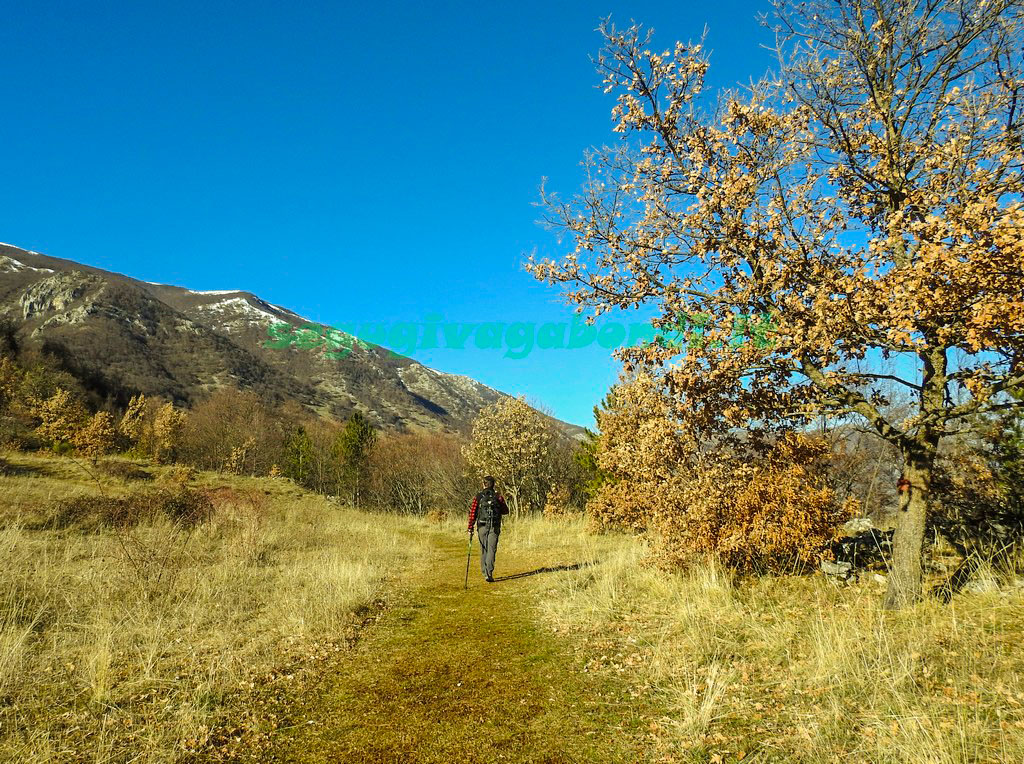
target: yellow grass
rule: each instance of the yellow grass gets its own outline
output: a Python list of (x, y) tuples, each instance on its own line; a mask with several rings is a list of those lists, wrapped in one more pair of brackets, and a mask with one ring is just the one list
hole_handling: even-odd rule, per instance
[(930, 599), (905, 612), (891, 613), (879, 609), (884, 584), (873, 580), (844, 587), (819, 576), (737, 580), (713, 563), (680, 575), (668, 575), (645, 565), (643, 541), (622, 535), (589, 536), (580, 520), (523, 521), (502, 543), (560, 548), (564, 556), (595, 564), (553, 576), (538, 608), (549, 627), (575, 641), (582, 670), (610, 672), (627, 680), (634, 695), (655, 694), (667, 712), (656, 722), (659, 755), (668, 761), (822, 762), (844, 760), (871, 762), (1024, 762), (1024, 597), (1021, 590), (957, 595), (949, 606)]
[[(440, 528), (415, 519), (355, 512), (301, 491), (287, 481), (198, 474), (195, 483), (230, 488), (212, 519), (187, 534), (165, 521), (153, 521), (129, 533), (40, 530), (48, 505), (65, 495), (99, 490), (82, 468), (65, 459), (9, 454), (14, 474), (0, 477), (0, 761), (174, 762), (201, 748), (212, 732), (230, 735), (232, 727), (272, 730), (278, 721), (258, 699), (327, 652), (340, 651), (382, 594), (389, 573), (426, 560)], [(1024, 600), (1019, 590), (957, 595), (948, 606), (931, 599), (900, 613), (880, 610), (883, 584), (870, 580), (844, 587), (817, 576), (738, 580), (714, 563), (674, 576), (648, 567), (643, 541), (623, 534), (589, 535), (578, 518), (509, 520), (504, 527), (498, 557), (498, 576), (528, 572), (527, 586), (514, 579), (483, 591), (492, 597), (515, 598), (522, 612), (532, 612), (576, 657), (572, 670), (607, 678), (606, 713), (648, 713), (653, 760), (684, 762), (1015, 762), (1024, 760)], [(138, 484), (104, 478), (104, 490), (113, 495), (136, 489)], [(455, 539), (465, 532), (464, 520), (453, 516), (443, 528)], [(461, 562), (445, 558), (444, 576), (461, 578)], [(558, 687), (576, 686), (568, 676), (547, 676)], [(168, 470), (148, 467), (160, 479)], [(398, 618), (387, 628), (406, 628)]]
[[(359, 613), (379, 597), (388, 574), (424, 551), (414, 532), (419, 521), (355, 512), (299, 490), (287, 481), (198, 475), (198, 484), (229, 486), (240, 498), (220, 502), (212, 520), (187, 533), (162, 520), (125, 533), (38, 530), (47, 506), (60, 497), (101, 490), (85, 471), (69, 460), (7, 453), (14, 474), (0, 478), (0, 760), (27, 762), (64, 761), (173, 761), (202, 744), (213, 726), (234, 712), (248, 689), (279, 675), (282, 668), (351, 635)], [(139, 486), (102, 477), (103, 491), (121, 494)]]

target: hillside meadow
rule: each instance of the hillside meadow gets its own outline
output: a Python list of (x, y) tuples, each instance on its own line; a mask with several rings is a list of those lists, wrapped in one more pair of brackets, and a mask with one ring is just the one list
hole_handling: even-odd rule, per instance
[[(432, 614), (424, 633), (449, 634), (446, 603), (459, 601), (465, 557), (450, 559), (466, 529), (459, 515), (442, 521), (352, 510), (279, 478), (246, 478), (117, 459), (101, 470), (76, 459), (10, 452), (0, 487), (0, 759), (24, 762), (192, 762), (244, 757), (250, 740), (261, 739), (271, 752), (306, 712), (344, 720), (343, 708), (299, 708), (325, 680), (344, 698), (346, 675), (366, 677), (373, 667), (340, 670), (365, 654), (352, 649), (368, 634), (406, 628), (403, 618), (380, 618), (419, 576), (444, 583), (421, 605)], [(871, 762), (1007, 762), (1024, 760), (1024, 596), (1011, 586), (971, 586), (945, 606), (934, 600), (894, 613), (880, 609), (884, 584), (869, 575), (847, 585), (817, 575), (741, 578), (711, 563), (670, 575), (650, 565), (643, 540), (619, 533), (592, 534), (581, 516), (511, 519), (503, 532), (496, 585), (479, 584), (474, 556), (471, 587), (482, 587), (489, 618), (522, 612), (561, 658), (545, 658), (544, 674), (521, 679), (558, 689), (557, 702), (575, 709), (597, 703), (587, 722), (602, 724), (608, 745), (639, 725), (645, 760), (671, 762), (820, 762), (843, 758)], [(526, 699), (488, 697), (482, 685), (473, 697), (502, 723), (525, 724), (506, 704)], [(199, 512), (167, 498), (188, 494), (208, 499)], [(515, 645), (521, 671), (532, 671), (527, 641)], [(600, 700), (584, 696), (589, 676), (600, 682)], [(511, 751), (511, 761), (534, 761), (533, 751)], [(381, 734), (402, 736), (402, 723), (393, 721)], [(534, 739), (558, 749), (554, 727), (549, 741)]]
[(198, 489), (211, 489), (211, 516), (188, 530), (156, 515), (128, 528), (48, 528), (48, 513), (63, 498), (107, 494), (112, 498), (175, 483), (178, 468), (140, 466), (129, 480), (88, 474), (88, 462), (11, 452), (0, 489), (0, 760), (30, 762), (59, 761), (173, 761), (208, 744), (212, 730), (231, 727), (224, 710), (238, 711), (247, 690), (269, 682), (288, 681), (289, 668), (342, 649), (379, 605), (387, 572), (417, 556), (417, 520), (368, 514), (341, 508), (282, 479), (247, 478), (200, 472), (191, 482)]
[(540, 619), (575, 646), (579, 670), (619, 675), (631, 696), (655, 696), (663, 715), (651, 719), (652, 754), (658, 761), (693, 762), (723, 761), (802, 762), (850, 761), (935, 764), (1024, 762), (1024, 582), (1000, 571), (982, 567), (970, 592), (959, 593), (948, 606), (933, 598), (900, 612), (883, 611), (884, 575), (866, 574), (857, 583), (841, 584), (821, 575), (740, 577), (712, 563), (669, 575), (646, 563), (647, 546), (634, 536), (587, 534), (585, 522), (579, 519), (559, 522), (530, 521), (517, 536), (516, 544), (553, 550), (571, 549), (590, 565), (552, 577), (537, 606)]

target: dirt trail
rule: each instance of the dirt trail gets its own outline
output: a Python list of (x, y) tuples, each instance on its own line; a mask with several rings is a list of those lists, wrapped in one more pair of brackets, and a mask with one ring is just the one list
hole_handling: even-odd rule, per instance
[(482, 582), (475, 547), (468, 591), (463, 590), (466, 541), (437, 534), (430, 559), (401, 580), (394, 602), (378, 623), (368, 628), (355, 651), (301, 700), (302, 709), (290, 709), (291, 729), (277, 734), (269, 760), (303, 762), (634, 762), (643, 760), (640, 710), (620, 686), (582, 671), (567, 646), (536, 624), (531, 608), (543, 592), (545, 580), (576, 561), (547, 559), (526, 553), (516, 555), (499, 547), (495, 584)]

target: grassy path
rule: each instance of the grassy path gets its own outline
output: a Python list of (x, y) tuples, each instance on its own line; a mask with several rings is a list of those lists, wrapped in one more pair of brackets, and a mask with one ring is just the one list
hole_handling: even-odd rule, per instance
[(291, 729), (278, 732), (270, 756), (274, 761), (317, 762), (635, 762), (643, 759), (640, 709), (617, 687), (576, 667), (568, 647), (534, 623), (531, 607), (543, 593), (544, 580), (577, 561), (545, 558), (542, 554), (499, 549), (495, 584), (486, 584), (480, 577), (476, 541), (468, 590), (463, 589), (466, 540), (438, 533), (432, 541), (433, 553), (401, 582), (396, 602), (365, 635), (354, 652), (301, 699), (301, 708), (290, 708)]

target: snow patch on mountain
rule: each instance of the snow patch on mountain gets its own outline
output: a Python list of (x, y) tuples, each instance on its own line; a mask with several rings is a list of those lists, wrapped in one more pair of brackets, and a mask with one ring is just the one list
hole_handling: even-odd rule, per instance
[(26, 253), (35, 255), (39, 255), (40, 253), (36, 251), (30, 250), (26, 250), (16, 245), (11, 244), (3, 242), (0, 242), (0, 246), (4, 246), (19, 250)]
[(17, 272), (25, 270), (47, 273), (54, 273), (53, 269), (45, 268), (40, 268), (27, 265), (9, 256), (0, 256), (0, 270), (7, 272)]
[(315, 323), (309, 319), (302, 316), (288, 309), (278, 305), (269, 303), (263, 303), (265, 304), (273, 309), (289, 315), (302, 320), (307, 323)]
[(246, 317), (250, 323), (262, 324), (268, 320), (273, 321), (279, 320), (277, 316), (252, 305), (250, 301), (242, 297), (236, 297), (204, 305), (196, 306), (198, 310), (207, 311), (220, 314), (241, 313)]
[(418, 363), (414, 363), (396, 370), (403, 384), (410, 391), (436, 401), (440, 399), (451, 401), (455, 398), (460, 398), (464, 401), (482, 404), (493, 398), (497, 399), (503, 394), (467, 376), (442, 372)]

